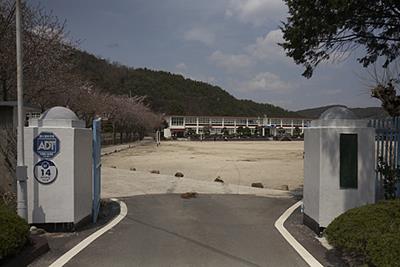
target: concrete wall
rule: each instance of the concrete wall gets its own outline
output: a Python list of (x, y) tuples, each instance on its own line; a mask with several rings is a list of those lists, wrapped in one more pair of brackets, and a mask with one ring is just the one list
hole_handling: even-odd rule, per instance
[(304, 146), (304, 152), (305, 150), (304, 159), (304, 183), (303, 194), (304, 212), (315, 221), (318, 221), (319, 217), (319, 207), (320, 203), (319, 199), (320, 193), (320, 150), (321, 136), (320, 129), (305, 129)]
[(74, 215), (74, 222), (76, 223), (83, 219), (87, 216), (92, 213), (92, 192), (93, 188), (92, 183), (92, 131), (89, 129), (74, 129), (75, 135), (74, 139), (75, 143), (75, 152), (74, 150), (75, 157), (70, 160), (74, 160), (74, 203), (75, 214)]
[[(74, 128), (46, 128), (25, 127), (25, 157), (28, 168), (28, 222), (37, 224), (44, 223), (77, 223), (85, 217), (91, 214), (92, 196), (92, 167), (91, 163), (92, 159), (92, 138), (90, 129)], [(42, 184), (36, 181), (33, 174), (33, 166), (42, 159), (33, 152), (33, 140), (39, 133), (44, 131), (53, 133), (60, 139), (60, 152), (54, 158), (50, 159), (57, 167), (58, 171), (58, 175), (54, 182), (50, 184)]]
[[(74, 222), (74, 216), (73, 212), (74, 206), (73, 184), (74, 174), (74, 161), (72, 156), (74, 151), (74, 130), (66, 128), (61, 129), (57, 128), (45, 128), (39, 129), (37, 128), (25, 127), (25, 160), (28, 167), (28, 223), (51, 223)], [(41, 131), (52, 132), (60, 139), (60, 153), (50, 160), (57, 166), (58, 172), (58, 176), (53, 183), (45, 185), (36, 181), (33, 174), (33, 166), (41, 160), (33, 151), (33, 140)]]
[[(321, 178), (320, 185), (320, 204), (321, 202), (319, 220), (321, 227), (326, 227), (335, 218), (344, 212), (352, 208), (375, 202), (375, 145), (374, 141), (375, 135), (375, 129), (371, 128), (355, 128), (345, 127), (347, 128), (321, 129), (321, 155), (320, 174)], [(355, 133), (358, 137), (358, 189), (344, 189), (340, 188), (340, 155), (339, 151), (340, 143), (340, 133)]]
[[(375, 128), (359, 127), (359, 125), (352, 127), (348, 125), (345, 127), (336, 126), (332, 127), (314, 127), (305, 130), (305, 150), (304, 173), (304, 212), (322, 227), (327, 227), (333, 219), (348, 210), (352, 208), (375, 202)], [(358, 135), (358, 189), (348, 189), (340, 188), (340, 133), (352, 133)]]

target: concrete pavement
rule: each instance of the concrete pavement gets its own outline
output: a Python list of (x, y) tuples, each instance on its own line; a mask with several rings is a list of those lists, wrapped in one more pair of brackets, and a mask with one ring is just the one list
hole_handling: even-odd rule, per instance
[(272, 198), (243, 195), (200, 195), (196, 198), (190, 199), (183, 199), (177, 194), (166, 194), (162, 195), (149, 195), (137, 196), (124, 199), (128, 207), (128, 216), (112, 229), (96, 240), (89, 246), (72, 259), (66, 266), (223, 266), (308, 266), (284, 239), (274, 227), (274, 222), (295, 200), (287, 198)]

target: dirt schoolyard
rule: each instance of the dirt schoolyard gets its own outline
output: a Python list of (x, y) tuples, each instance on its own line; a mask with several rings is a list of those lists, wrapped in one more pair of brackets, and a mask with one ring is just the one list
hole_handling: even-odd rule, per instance
[(219, 176), (225, 183), (248, 186), (256, 182), (261, 182), (266, 188), (280, 189), (286, 185), (292, 190), (300, 188), (303, 183), (303, 142), (297, 141), (286, 142), (272, 141), (255, 141), (201, 142), (178, 141), (167, 141), (158, 146), (151, 142), (123, 151), (103, 157), (103, 166), (121, 169), (129, 169), (134, 168), (145, 175), (152, 170), (157, 170), (166, 175), (173, 175), (177, 172), (183, 172), (185, 178), (207, 181), (212, 181)]

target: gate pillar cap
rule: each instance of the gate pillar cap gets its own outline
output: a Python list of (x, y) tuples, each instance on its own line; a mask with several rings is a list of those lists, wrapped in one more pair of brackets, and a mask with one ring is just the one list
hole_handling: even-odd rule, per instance
[(317, 127), (328, 128), (347, 127), (356, 128), (363, 128), (368, 127), (368, 120), (360, 119), (354, 114), (351, 110), (344, 106), (337, 106), (330, 108), (321, 114), (320, 118), (311, 122), (311, 127), (313, 128)]
[(57, 127), (66, 128), (85, 128), (86, 126), (85, 121), (79, 119), (75, 113), (71, 110), (67, 108), (58, 106), (46, 110), (39, 119), (29, 119), (29, 127), (54, 127), (59, 128)]
[(75, 120), (79, 120), (75, 113), (71, 110), (67, 108), (59, 106), (58, 106), (51, 108), (44, 112), (40, 118), (40, 120), (57, 119)]
[(354, 114), (355, 113), (346, 107), (342, 106), (335, 106), (337, 107), (332, 107), (327, 110), (320, 115), (319, 119), (322, 120), (342, 119), (358, 119), (358, 117)]

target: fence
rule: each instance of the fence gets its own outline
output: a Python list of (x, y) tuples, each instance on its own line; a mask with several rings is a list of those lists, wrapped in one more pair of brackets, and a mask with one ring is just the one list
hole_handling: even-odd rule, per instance
[[(376, 130), (375, 144), (376, 162), (376, 166), (378, 166), (378, 162), (380, 158), (387, 164), (393, 168), (393, 169), (400, 168), (400, 117), (395, 117), (393, 118), (377, 119), (369, 121), (369, 126), (374, 127)], [(382, 190), (383, 186), (383, 178), (382, 174), (376, 171), (377, 193), (380, 198), (383, 194)], [(397, 187), (397, 196), (400, 196), (400, 185), (398, 182)]]

